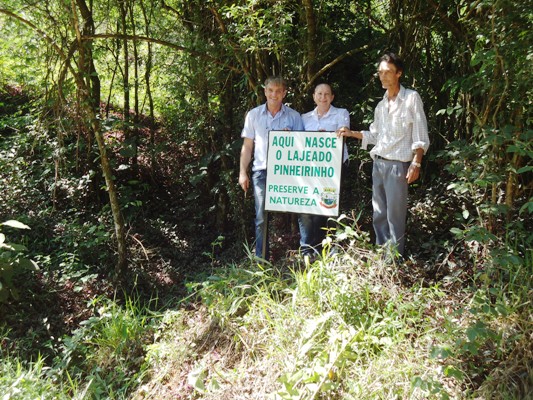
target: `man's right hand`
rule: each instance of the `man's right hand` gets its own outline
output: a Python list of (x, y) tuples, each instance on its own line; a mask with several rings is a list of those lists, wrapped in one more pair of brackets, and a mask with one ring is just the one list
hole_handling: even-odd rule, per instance
[(247, 173), (240, 173), (239, 176), (239, 184), (245, 192), (247, 192), (249, 187), (249, 182), (250, 184), (249, 178)]
[(248, 174), (248, 168), (252, 157), (254, 146), (254, 140), (249, 138), (244, 138), (240, 156), (239, 182), (239, 184), (245, 192), (245, 196), (250, 184), (250, 180)]

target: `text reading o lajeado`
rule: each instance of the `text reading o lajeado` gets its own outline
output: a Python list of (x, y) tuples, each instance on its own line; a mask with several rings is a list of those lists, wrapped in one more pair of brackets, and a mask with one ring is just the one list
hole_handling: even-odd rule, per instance
[(287, 156), (287, 160), (292, 161), (320, 162), (331, 162), (333, 157), (332, 153), (328, 151), (313, 151), (309, 150), (301, 151), (296, 150), (292, 152), (289, 149)]

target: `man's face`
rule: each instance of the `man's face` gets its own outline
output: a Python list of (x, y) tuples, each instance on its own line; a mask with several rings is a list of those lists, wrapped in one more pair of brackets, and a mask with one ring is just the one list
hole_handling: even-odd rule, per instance
[(269, 106), (277, 107), (281, 106), (283, 100), (287, 93), (286, 89), (281, 85), (277, 85), (270, 83), (265, 88), (265, 95)]
[(326, 110), (329, 108), (334, 98), (334, 96), (329, 85), (322, 84), (317, 86), (313, 95), (313, 99), (316, 105)]
[(397, 70), (395, 65), (391, 63), (387, 63), (386, 61), (382, 61), (378, 67), (378, 74), (381, 82), (384, 89), (395, 88), (399, 83), (400, 76), (402, 75), (402, 72)]

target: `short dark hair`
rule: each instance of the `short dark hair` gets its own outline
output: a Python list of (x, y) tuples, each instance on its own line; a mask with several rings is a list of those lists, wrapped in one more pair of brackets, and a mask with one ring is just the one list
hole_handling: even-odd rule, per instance
[(404, 63), (402, 59), (397, 55), (396, 54), (391, 52), (388, 52), (383, 55), (382, 56), (379, 61), (380, 63), (384, 61), (391, 64), (395, 65), (397, 71), (399, 72), (403, 72), (404, 70)]
[(330, 84), (326, 82), (321, 82), (317, 84), (316, 85), (313, 93), (317, 91), (316, 90), (319, 86), (323, 85), (329, 87), (332, 94), (333, 95), (335, 95), (334, 90), (334, 89), (331, 84)]
[(287, 83), (285, 79), (280, 76), (270, 76), (265, 80), (264, 85), (265, 89), (269, 84), (272, 84), (276, 86), (282, 86), (286, 91), (287, 87)]

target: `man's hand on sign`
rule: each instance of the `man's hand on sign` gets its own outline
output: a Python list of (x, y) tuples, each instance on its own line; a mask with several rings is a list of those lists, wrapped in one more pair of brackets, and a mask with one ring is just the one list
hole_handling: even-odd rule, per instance
[(353, 131), (351, 130), (347, 127), (342, 127), (336, 131), (337, 137), (353, 137), (358, 139), (362, 139), (362, 133), (359, 131)]

